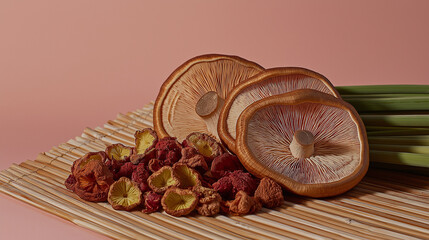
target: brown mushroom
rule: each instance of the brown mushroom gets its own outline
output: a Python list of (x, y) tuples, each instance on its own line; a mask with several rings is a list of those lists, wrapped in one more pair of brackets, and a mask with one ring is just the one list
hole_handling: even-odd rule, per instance
[(278, 68), (268, 69), (261, 73), (256, 75), (239, 85), (231, 91), (227, 98), (219, 116), (218, 131), (220, 137), (227, 145), (230, 150), (235, 152), (236, 126), (237, 120), (243, 110), (251, 104), (259, 100), (267, 97), (284, 93), (299, 89), (314, 89), (334, 96), (340, 98), (339, 94), (327, 78), (320, 74), (308, 69), (293, 67)]
[(263, 68), (257, 64), (235, 56), (217, 55), (213, 54), (200, 56), (190, 59), (175, 70), (162, 85), (154, 106), (154, 127), (157, 133), (160, 138), (171, 136), (177, 137), (180, 142), (184, 140), (188, 134), (195, 132), (199, 132), (208, 134), (218, 140), (217, 125), (220, 110), (227, 95), (235, 86), (263, 70)]
[(125, 177), (121, 177), (118, 181), (114, 182), (110, 187), (108, 194), (108, 201), (112, 206), (113, 209), (117, 210), (121, 210), (130, 211), (141, 204), (142, 197), (142, 193), (137, 183), (136, 183)]
[(237, 122), (237, 153), (242, 163), (248, 171), (259, 177), (270, 177), (288, 190), (297, 194), (314, 197), (325, 197), (340, 194), (354, 187), (363, 177), (367, 171), (369, 162), (367, 137), (363, 123), (356, 111), (351, 105), (330, 95), (318, 91), (305, 89), (266, 98), (251, 105), (242, 113)]

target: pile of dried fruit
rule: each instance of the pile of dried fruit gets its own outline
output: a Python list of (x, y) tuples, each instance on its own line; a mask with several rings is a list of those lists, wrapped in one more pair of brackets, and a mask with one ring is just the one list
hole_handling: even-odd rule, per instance
[(140, 210), (147, 214), (161, 210), (173, 216), (182, 216), (195, 211), (205, 216), (213, 216), (222, 211), (227, 214), (242, 215), (257, 212), (262, 206), (273, 208), (280, 206), (283, 200), (282, 187), (269, 178), (257, 179), (245, 170), (236, 156), (226, 151), (224, 147), (209, 135), (195, 132), (188, 135), (182, 144), (172, 137), (158, 138), (156, 132), (148, 128), (135, 132), (135, 147), (130, 147), (119, 144), (108, 146), (104, 152), (91, 152), (76, 160), (72, 166), (71, 173), (65, 183), (66, 187), (74, 192), (84, 200), (97, 202), (108, 201), (115, 210)]

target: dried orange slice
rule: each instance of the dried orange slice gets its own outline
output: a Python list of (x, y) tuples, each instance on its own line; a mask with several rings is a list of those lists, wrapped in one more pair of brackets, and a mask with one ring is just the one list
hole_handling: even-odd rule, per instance
[(236, 125), (237, 120), (243, 110), (251, 104), (263, 98), (288, 92), (299, 89), (314, 89), (334, 96), (340, 98), (339, 94), (327, 78), (320, 74), (307, 69), (295, 67), (278, 68), (268, 69), (261, 73), (256, 75), (234, 88), (228, 96), (222, 109), (219, 117), (218, 128), (219, 137), (225, 142), (230, 150), (235, 151)]
[(154, 106), (154, 128), (160, 138), (168, 136), (176, 137), (180, 141), (184, 140), (188, 134), (195, 132), (206, 133), (218, 140), (217, 125), (220, 110), (223, 104), (224, 100), (235, 86), (263, 70), (263, 68), (257, 64), (236, 56), (216, 55), (213, 54), (196, 57), (189, 60), (177, 68), (162, 85)]
[(367, 171), (369, 162), (367, 138), (365, 128), (358, 114), (351, 105), (331, 95), (312, 90), (305, 89), (266, 98), (251, 105), (242, 113), (237, 122), (237, 153), (242, 163), (248, 171), (259, 177), (269, 177), (276, 181), (291, 192), (301, 195), (313, 197), (325, 197), (340, 194), (354, 187), (363, 177)]

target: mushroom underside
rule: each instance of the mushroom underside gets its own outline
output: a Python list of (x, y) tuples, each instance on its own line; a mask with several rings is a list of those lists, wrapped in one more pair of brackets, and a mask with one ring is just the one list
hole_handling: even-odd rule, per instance
[(239, 117), (243, 110), (255, 102), (264, 98), (289, 92), (299, 89), (310, 89), (317, 90), (321, 92), (333, 95), (332, 90), (321, 80), (301, 74), (291, 74), (289, 75), (277, 76), (264, 79), (256, 83), (252, 84), (240, 91), (231, 104), (226, 121), (227, 124), (226, 129), (231, 137), (234, 139), (236, 138), (236, 124)]
[(126, 207), (136, 203), (139, 200), (141, 193), (138, 188), (137, 188), (133, 185), (129, 183), (128, 185), (126, 181), (118, 181), (112, 189), (111, 200), (112, 201), (117, 204)]
[[(352, 173), (358, 166), (361, 160), (360, 156), (361, 146), (358, 134), (358, 127), (351, 117), (348, 111), (331, 106), (314, 103), (303, 103), (296, 105), (279, 105), (269, 106), (256, 111), (249, 121), (246, 140), (248, 147), (259, 163), (271, 170), (300, 183), (307, 184), (329, 183), (343, 179)], [(310, 157), (295, 157), (290, 148), (295, 132), (301, 130), (308, 131), (314, 136), (314, 150)]]
[(180, 81), (176, 81), (170, 89), (164, 101), (162, 111), (162, 120), (165, 131), (171, 136), (175, 136), (180, 141), (184, 140), (189, 133), (194, 132), (206, 133), (218, 140), (217, 126), (221, 105), (209, 115), (203, 117), (198, 115), (195, 108), (199, 100), (207, 93), (211, 91), (216, 92), (220, 99), (225, 99), (230, 90), (241, 82), (258, 73), (260, 70), (250, 67), (245, 66), (237, 62), (226, 59), (210, 62), (202, 62), (194, 65), (180, 76)]

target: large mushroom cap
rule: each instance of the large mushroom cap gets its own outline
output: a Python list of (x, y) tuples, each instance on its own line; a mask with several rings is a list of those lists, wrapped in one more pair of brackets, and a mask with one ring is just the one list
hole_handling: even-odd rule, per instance
[(269, 176), (287, 189), (297, 194), (314, 197), (325, 197), (340, 194), (350, 189), (358, 183), (366, 173), (369, 163), (367, 138), (363, 123), (352, 106), (338, 98), (313, 90), (297, 90), (292, 92), (263, 99), (249, 106), (240, 116), (237, 123), (237, 153), (241, 161), (248, 171), (259, 177)]
[(220, 110), (224, 100), (232, 89), (237, 85), (263, 70), (263, 68), (257, 64), (235, 56), (217, 55), (211, 55), (200, 56), (189, 60), (176, 69), (163, 84), (156, 100), (154, 108), (154, 128), (160, 137), (172, 136), (177, 138), (180, 141), (184, 140), (188, 134), (195, 132), (206, 133), (218, 140), (217, 125)]
[(307, 69), (295, 67), (278, 68), (268, 69), (261, 73), (254, 76), (250, 79), (240, 84), (231, 92), (226, 100), (219, 117), (218, 130), (220, 138), (225, 142), (230, 150), (235, 151), (236, 125), (238, 118), (244, 109), (260, 99), (288, 92), (299, 89), (314, 89), (334, 96), (340, 98), (339, 94), (327, 78), (320, 74)]

